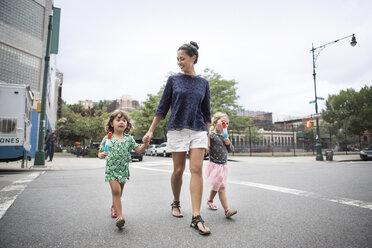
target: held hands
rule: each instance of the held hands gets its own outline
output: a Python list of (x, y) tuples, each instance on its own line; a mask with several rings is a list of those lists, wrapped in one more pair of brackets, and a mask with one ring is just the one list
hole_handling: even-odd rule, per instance
[(106, 158), (107, 154), (107, 152), (101, 152), (101, 150), (98, 154), (98, 158), (102, 159)]
[(144, 144), (147, 143), (147, 146), (149, 144), (153, 136), (153, 132), (149, 131), (148, 131), (145, 136), (144, 136), (142, 140)]
[(148, 146), (149, 146), (150, 142), (144, 142), (143, 145), (146, 149)]

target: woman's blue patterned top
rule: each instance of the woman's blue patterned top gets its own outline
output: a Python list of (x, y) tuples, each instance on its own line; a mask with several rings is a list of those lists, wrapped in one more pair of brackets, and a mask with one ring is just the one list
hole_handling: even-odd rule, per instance
[(194, 76), (184, 75), (182, 72), (169, 77), (167, 82), (157, 109), (155, 115), (159, 115), (165, 118), (168, 112), (169, 108), (171, 108), (171, 113), (168, 122), (167, 131), (174, 130), (190, 129), (196, 131), (208, 131), (207, 129), (206, 122), (211, 122), (210, 101), (210, 97), (209, 82), (205, 79), (199, 76)]

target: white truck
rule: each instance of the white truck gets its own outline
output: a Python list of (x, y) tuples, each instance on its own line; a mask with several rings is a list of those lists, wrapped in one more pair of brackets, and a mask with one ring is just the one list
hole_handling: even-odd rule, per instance
[(31, 146), (30, 142), (31, 132), (31, 115), (33, 103), (33, 93), (29, 86), (20, 84), (11, 84), (0, 82), (0, 162), (7, 162), (11, 161), (22, 160), (22, 167), (24, 167), (24, 163), (26, 160), (31, 161)]

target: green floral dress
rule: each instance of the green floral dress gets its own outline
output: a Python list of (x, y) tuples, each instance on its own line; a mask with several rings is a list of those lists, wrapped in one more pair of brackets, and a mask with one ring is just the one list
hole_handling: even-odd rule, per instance
[[(116, 180), (120, 183), (126, 183), (130, 176), (129, 167), (129, 163), (131, 159), (130, 151), (135, 149), (138, 145), (135, 141), (133, 137), (125, 133), (122, 142), (117, 141), (114, 136), (112, 136), (110, 145), (106, 159), (106, 166), (105, 175), (106, 173), (105, 181), (107, 182), (111, 180)], [(107, 134), (103, 139), (100, 145), (100, 151), (104, 151), (105, 146), (107, 138)]]

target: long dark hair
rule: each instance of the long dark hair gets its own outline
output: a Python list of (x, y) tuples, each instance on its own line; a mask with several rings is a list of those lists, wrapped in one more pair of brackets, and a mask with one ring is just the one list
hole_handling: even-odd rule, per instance
[(194, 63), (195, 64), (197, 63), (199, 54), (198, 55), (198, 51), (199, 47), (197, 43), (193, 41), (190, 41), (190, 43), (183, 44), (178, 50), (183, 50), (191, 57), (195, 55), (196, 55), (196, 59)]

